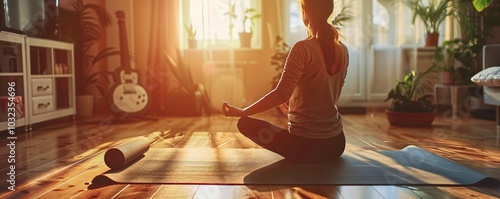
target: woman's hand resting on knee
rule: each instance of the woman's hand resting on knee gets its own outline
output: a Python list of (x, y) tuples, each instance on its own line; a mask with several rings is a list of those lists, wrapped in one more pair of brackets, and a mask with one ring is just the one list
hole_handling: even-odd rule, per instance
[(222, 104), (222, 110), (225, 116), (229, 116), (240, 117), (246, 116), (243, 113), (243, 109), (230, 105), (227, 101)]

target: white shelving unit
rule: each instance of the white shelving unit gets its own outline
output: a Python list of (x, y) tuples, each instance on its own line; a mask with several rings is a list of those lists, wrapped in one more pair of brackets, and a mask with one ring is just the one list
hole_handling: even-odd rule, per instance
[(26, 38), (27, 65), (28, 83), (29, 102), (29, 121), (30, 125), (36, 123), (76, 114), (75, 103), (73, 44), (50, 40), (34, 38)]
[(15, 124), (16, 127), (25, 126), (26, 130), (31, 130), (32, 124), (67, 116), (71, 116), (76, 114), (75, 101), (75, 96), (73, 44), (58, 41), (28, 37), (16, 34), (4, 32), (0, 32), (0, 105), (1, 110), (0, 115), (0, 131), (6, 130), (9, 127), (7, 109), (9, 87), (8, 82), (15, 82), (16, 119)]

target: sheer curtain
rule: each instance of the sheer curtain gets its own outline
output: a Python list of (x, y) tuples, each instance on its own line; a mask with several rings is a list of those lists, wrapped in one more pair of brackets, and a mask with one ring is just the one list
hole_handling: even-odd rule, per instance
[(149, 93), (151, 101), (150, 111), (154, 113), (161, 113), (165, 112), (165, 101), (171, 92), (177, 85), (175, 78), (169, 70), (164, 56), (164, 52), (171, 54), (175, 54), (180, 45), (178, 32), (179, 8), (179, 0), (152, 0), (148, 2), (149, 9), (144, 9), (144, 13), (137, 13), (141, 23), (145, 23), (143, 27), (140, 25), (136, 28), (148, 28), (140, 30), (143, 34), (136, 40), (139, 44), (137, 49), (144, 58), (146, 58), (145, 62), (147, 67), (144, 77), (145, 81), (145, 86)]

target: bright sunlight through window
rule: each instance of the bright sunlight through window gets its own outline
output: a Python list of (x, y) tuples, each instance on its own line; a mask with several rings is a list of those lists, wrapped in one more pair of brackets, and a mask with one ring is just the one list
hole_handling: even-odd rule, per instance
[[(245, 9), (252, 8), (256, 10), (255, 13), (261, 13), (260, 0), (183, 0), (183, 17), (184, 27), (192, 25), (196, 33), (196, 39), (202, 44), (199, 46), (221, 48), (228, 47), (235, 47), (239, 46), (238, 40), (239, 38), (238, 34), (243, 28), (242, 22)], [(253, 39), (254, 46), (260, 46), (260, 44), (261, 38), (261, 21), (260, 19), (254, 20)], [(237, 16), (236, 20), (231, 20), (229, 13), (231, 10), (233, 4), (234, 6), (234, 11)], [(251, 26), (250, 22), (247, 19), (245, 26)], [(187, 37), (186, 31), (184, 31), (183, 36)], [(231, 23), (234, 25), (231, 28)]]

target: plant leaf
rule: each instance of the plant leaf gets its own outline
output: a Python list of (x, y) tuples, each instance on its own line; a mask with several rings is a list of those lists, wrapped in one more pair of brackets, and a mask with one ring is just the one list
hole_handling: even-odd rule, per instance
[(167, 59), (169, 63), (168, 65), (172, 73), (173, 73), (177, 80), (186, 91), (190, 92), (194, 92), (195, 87), (193, 83), (185, 73), (186, 69), (184, 69), (183, 61), (182, 60), (182, 56), (179, 49), (177, 49), (178, 56), (177, 54), (177, 56), (179, 60), (179, 63), (176, 63), (172, 57), (167, 53), (169, 52), (164, 51), (164, 54)]
[(480, 12), (481, 12), (491, 4), (493, 0), (473, 0), (473, 4), (477, 11)]

